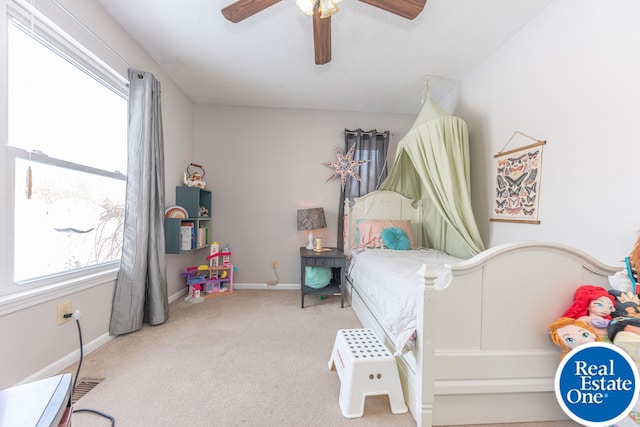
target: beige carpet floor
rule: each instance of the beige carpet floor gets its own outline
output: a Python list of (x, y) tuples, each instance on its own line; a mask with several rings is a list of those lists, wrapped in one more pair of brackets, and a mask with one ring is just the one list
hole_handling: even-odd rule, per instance
[[(300, 293), (295, 291), (243, 290), (227, 295), (220, 295), (197, 304), (189, 304), (180, 299), (170, 305), (170, 320), (163, 325), (151, 327), (145, 325), (141, 331), (116, 338), (84, 358), (78, 379), (103, 379), (100, 383), (78, 400), (74, 409), (87, 408), (101, 411), (115, 417), (116, 426), (136, 427), (189, 426), (416, 426), (410, 413), (392, 415), (387, 396), (367, 396), (363, 418), (349, 419), (342, 417), (338, 403), (340, 382), (335, 371), (330, 371), (327, 365), (337, 330), (362, 327), (350, 307), (340, 308), (339, 297), (331, 297), (322, 301), (317, 297), (306, 297), (304, 310), (300, 308)], [(98, 427), (111, 425), (108, 420), (91, 413), (80, 412), (73, 415), (72, 427)], [(524, 424), (551, 427), (576, 425), (569, 422)], [(64, 371), (75, 374), (77, 366), (73, 365)]]

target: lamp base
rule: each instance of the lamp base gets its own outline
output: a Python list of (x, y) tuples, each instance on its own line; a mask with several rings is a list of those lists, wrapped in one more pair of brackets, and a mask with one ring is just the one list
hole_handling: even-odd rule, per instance
[(305, 249), (312, 250), (314, 249), (314, 238), (312, 230), (310, 230), (308, 237), (308, 244)]

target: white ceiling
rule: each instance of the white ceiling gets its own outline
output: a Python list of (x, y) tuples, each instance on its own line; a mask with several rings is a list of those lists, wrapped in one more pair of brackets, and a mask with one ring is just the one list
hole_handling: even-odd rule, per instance
[(424, 82), (429, 76), (431, 96), (437, 100), (456, 87), (459, 82), (545, 7), (552, 0), (428, 0), (423, 12), (412, 22), (356, 0), (345, 0), (340, 3), (340, 12), (332, 17), (332, 61), (325, 65), (314, 65), (312, 18), (298, 11), (294, 0), (284, 0), (237, 24), (227, 21), (219, 11), (235, 0), (98, 0), (103, 6), (195, 102), (204, 104), (398, 113), (415, 113), (419, 112)]

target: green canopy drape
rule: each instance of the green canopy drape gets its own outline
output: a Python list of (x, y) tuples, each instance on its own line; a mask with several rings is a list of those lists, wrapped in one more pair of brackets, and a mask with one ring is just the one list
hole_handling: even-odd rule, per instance
[(462, 258), (468, 258), (484, 250), (471, 205), (470, 180), (470, 166), (467, 127), (462, 119), (450, 115), (430, 99), (428, 99), (407, 135), (399, 142), (393, 167), (379, 189), (390, 190), (403, 194), (407, 197), (422, 200), (424, 206), (423, 241), (431, 247)]

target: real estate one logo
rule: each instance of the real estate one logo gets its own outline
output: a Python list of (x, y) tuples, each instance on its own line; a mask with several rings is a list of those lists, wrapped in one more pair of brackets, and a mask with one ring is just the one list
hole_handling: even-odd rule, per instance
[(621, 349), (612, 344), (600, 342), (594, 342), (581, 345), (575, 348), (564, 357), (560, 363), (556, 372), (554, 385), (556, 397), (564, 412), (573, 420), (583, 425), (596, 427), (613, 425), (627, 416), (638, 400), (639, 381), (638, 369), (632, 359)]

